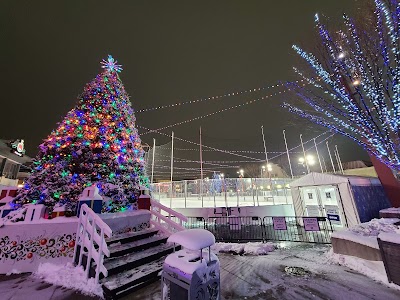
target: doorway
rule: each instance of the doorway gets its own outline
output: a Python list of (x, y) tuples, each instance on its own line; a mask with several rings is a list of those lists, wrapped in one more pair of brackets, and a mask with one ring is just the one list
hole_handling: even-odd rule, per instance
[(331, 224), (338, 226), (343, 226), (343, 215), (342, 210), (340, 205), (341, 201), (340, 196), (337, 185), (322, 185), (320, 186), (316, 186), (300, 187), (300, 195), (305, 207), (305, 215), (312, 217), (326, 217), (330, 220)]

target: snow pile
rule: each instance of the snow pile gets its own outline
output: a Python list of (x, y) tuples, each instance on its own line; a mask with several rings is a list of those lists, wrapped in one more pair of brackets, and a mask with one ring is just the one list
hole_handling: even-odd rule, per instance
[(200, 250), (207, 247), (211, 246), (215, 244), (215, 238), (213, 234), (207, 230), (203, 229), (190, 229), (186, 230), (180, 231), (173, 234), (168, 238), (168, 242), (172, 243), (176, 243), (181, 245), (185, 248), (192, 250)]
[(247, 243), (217, 243), (210, 248), (215, 252), (226, 253), (231, 253), (243, 255), (265, 255), (269, 252), (275, 251), (276, 247), (273, 243), (267, 242), (269, 243), (255, 242), (251, 242)]
[(332, 237), (335, 238), (347, 240), (373, 248), (380, 249), (377, 241), (377, 236), (381, 233), (389, 233), (400, 234), (399, 226), (395, 225), (394, 224), (400, 221), (399, 219), (395, 218), (390, 219), (383, 218), (379, 219), (374, 219), (368, 222), (359, 224), (347, 230), (337, 231), (332, 234)]
[[(4, 226), (6, 223), (10, 222), (14, 223), (15, 222), (23, 221), (25, 217), (27, 211), (27, 207), (25, 206), (23, 207), (12, 211), (2, 218), (0, 218), (0, 227)], [(11, 209), (11, 208), (8, 203), (4, 206), (1, 207), (4, 209)]]
[(400, 286), (393, 283), (389, 283), (387, 277), (384, 265), (382, 261), (371, 261), (351, 256), (343, 255), (339, 254), (335, 254), (332, 249), (326, 253), (326, 257), (328, 258), (329, 262), (340, 265), (345, 266), (362, 274), (373, 279), (374, 280), (382, 283), (389, 287), (400, 290)]
[(76, 267), (71, 264), (63, 265), (56, 265), (49, 263), (44, 263), (39, 265), (37, 272), (33, 275), (39, 278), (48, 283), (60, 286), (71, 289), (77, 290), (83, 294), (91, 296), (98, 296), (103, 298), (103, 293), (101, 285), (95, 282), (94, 278), (87, 279), (84, 271), (81, 266)]
[(7, 273), (6, 272), (6, 276), (9, 276), (15, 274), (21, 274), (22, 272), (17, 269), (13, 269)]
[(380, 212), (387, 213), (400, 213), (400, 208), (390, 207), (392, 208), (388, 208), (380, 210)]
[(393, 224), (400, 221), (400, 219), (394, 218), (382, 218), (380, 219), (374, 219), (368, 222), (359, 224), (349, 229), (350, 231), (359, 235), (366, 236), (377, 236), (381, 233), (383, 232), (388, 233), (400, 233), (399, 230), (399, 226)]

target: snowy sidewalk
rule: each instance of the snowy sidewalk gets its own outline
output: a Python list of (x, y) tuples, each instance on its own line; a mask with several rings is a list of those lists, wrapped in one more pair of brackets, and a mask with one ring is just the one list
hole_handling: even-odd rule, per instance
[[(278, 249), (264, 256), (242, 256), (226, 254), (218, 254), (221, 264), (221, 277), (222, 299), (275, 300), (303, 299), (342, 300), (352, 299), (356, 300), (371, 299), (382, 300), (393, 300), (400, 299), (400, 291), (389, 288), (363, 275), (342, 266), (331, 264), (325, 254), (331, 247), (327, 245), (320, 245), (293, 243), (280, 243), (287, 248)], [(70, 290), (49, 285), (27, 275), (0, 276), (0, 299), (14, 300), (31, 299), (56, 300), (73, 299), (84, 300), (93, 298), (79, 295)], [(124, 298), (124, 300), (160, 299), (160, 283), (156, 282), (150, 286)], [(303, 276), (288, 275), (285, 271), (285, 267), (302, 267), (309, 273)]]
[(16, 275), (9, 275), (11, 276), (0, 275), (0, 300), (25, 300), (29, 299), (52, 300), (74, 299), (75, 300), (90, 300), (95, 298), (82, 295), (74, 291), (61, 287), (56, 286), (43, 282), (39, 279), (33, 277), (28, 274)]
[[(329, 300), (346, 300), (350, 299), (359, 300), (369, 299), (380, 300), (400, 300), (400, 291), (389, 288), (365, 276), (345, 267), (329, 263), (325, 253), (330, 249), (330, 245), (319, 245), (295, 243), (283, 243), (280, 245), (287, 245), (288, 249), (278, 249), (264, 256), (243, 256), (224, 254), (218, 254), (221, 264), (221, 277), (222, 299), (227, 300), (298, 300), (302, 299)], [(123, 299), (127, 300), (160, 299), (160, 283), (156, 283), (145, 289)], [(301, 267), (310, 272), (305, 276), (287, 275), (285, 271), (286, 266)]]

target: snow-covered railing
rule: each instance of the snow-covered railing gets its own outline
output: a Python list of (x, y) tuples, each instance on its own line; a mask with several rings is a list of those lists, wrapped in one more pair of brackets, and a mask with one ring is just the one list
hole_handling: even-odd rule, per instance
[[(150, 211), (152, 216), (151, 217), (150, 223), (157, 228), (162, 231), (169, 235), (175, 232), (187, 229), (183, 226), (183, 222), (188, 222), (188, 218), (172, 209), (165, 206), (153, 199), (151, 199), (151, 206)], [(167, 214), (169, 216), (164, 216), (163, 212)], [(174, 219), (173, 221), (172, 216)]]
[(110, 253), (105, 240), (105, 236), (111, 237), (112, 231), (110, 227), (91, 209), (85, 204), (81, 206), (76, 239), (74, 258), (74, 262), (76, 262), (77, 255), (79, 255), (78, 265), (83, 265), (83, 256), (87, 255), (85, 271), (88, 278), (92, 259), (93, 259), (96, 265), (95, 274), (95, 281), (98, 282), (100, 273), (107, 277), (108, 273), (107, 269), (103, 266), (104, 256), (110, 257)]

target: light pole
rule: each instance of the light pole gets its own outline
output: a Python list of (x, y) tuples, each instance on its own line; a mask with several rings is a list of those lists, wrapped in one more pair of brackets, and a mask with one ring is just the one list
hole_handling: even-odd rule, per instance
[[(300, 165), (301, 164), (306, 169), (308, 173), (310, 171), (310, 167), (314, 165), (315, 165), (315, 160), (314, 156), (310, 155), (308, 155), (304, 158), (305, 157), (300, 157), (298, 160)], [(305, 173), (307, 173), (306, 172), (302, 172)]]

